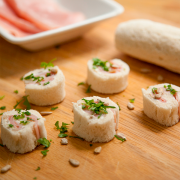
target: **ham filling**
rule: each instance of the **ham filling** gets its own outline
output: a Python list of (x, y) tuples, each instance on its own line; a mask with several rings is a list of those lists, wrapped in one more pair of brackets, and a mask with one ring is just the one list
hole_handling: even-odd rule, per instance
[[(34, 121), (34, 127), (36, 134), (36, 138), (39, 139), (40, 137), (40, 132), (38, 124), (37, 116), (36, 116), (32, 114), (29, 116), (25, 115), (25, 118), (29, 117), (30, 119), (27, 121)], [(21, 130), (23, 126), (23, 125), (17, 122), (16, 121), (13, 117), (13, 115), (9, 116), (10, 125), (11, 123), (17, 130)]]

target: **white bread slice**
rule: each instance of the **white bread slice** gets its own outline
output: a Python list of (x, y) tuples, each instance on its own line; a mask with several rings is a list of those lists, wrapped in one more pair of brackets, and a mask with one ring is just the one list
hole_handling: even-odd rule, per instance
[(92, 89), (97, 92), (105, 94), (111, 94), (120, 92), (126, 89), (126, 88), (128, 84), (128, 76), (130, 69), (128, 65), (126, 63), (119, 59), (114, 59), (110, 61), (122, 67), (120, 72), (113, 73), (109, 73), (104, 71), (100, 71), (98, 68), (94, 69), (93, 68), (93, 60), (89, 60), (87, 66), (88, 67), (87, 82), (90, 86), (91, 84), (91, 89)]
[(108, 98), (103, 98), (96, 96), (92, 96), (94, 97), (86, 97), (85, 99), (89, 100), (94, 99), (94, 101), (101, 100), (101, 101), (109, 104), (109, 106), (113, 106), (117, 108), (107, 108), (108, 114), (103, 115), (99, 118), (91, 115), (82, 109), (82, 103), (84, 103), (84, 100), (78, 100), (77, 103), (73, 103), (74, 121), (73, 132), (77, 135), (83, 138), (87, 141), (98, 142), (107, 142), (113, 139), (115, 134), (115, 129), (116, 131), (118, 127), (119, 117), (119, 109), (116, 103), (115, 103), (111, 100)]
[(180, 30), (179, 28), (164, 24), (143, 19), (138, 19), (120, 23), (116, 31), (115, 40), (117, 49), (124, 53), (141, 60), (161, 66), (174, 72), (180, 73)]
[[(35, 126), (36, 125), (34, 121), (29, 121), (26, 125), (20, 124), (23, 127), (19, 129), (14, 126), (13, 128), (9, 127), (10, 122), (9, 117), (13, 115), (18, 115), (18, 112), (13, 109), (12, 111), (8, 111), (4, 113), (3, 114), (1, 120), (1, 138), (4, 146), (5, 144), (9, 150), (14, 153), (21, 153), (21, 154), (32, 151), (34, 149), (35, 149), (38, 144), (37, 139), (42, 138), (47, 138), (47, 134), (44, 123), (45, 119), (40, 115), (40, 113), (34, 110), (28, 110), (31, 114), (35, 115), (38, 119), (39, 118), (41, 119), (37, 120), (38, 125), (37, 127), (39, 132), (39, 137), (37, 137)], [(25, 121), (27, 118), (24, 119), (14, 120), (18, 125), (20, 121)], [(22, 112), (25, 112), (23, 109)]]
[[(170, 126), (174, 125), (179, 122), (180, 104), (180, 89), (179, 87), (171, 84), (172, 88), (179, 92), (177, 92), (177, 97), (179, 97), (179, 98), (175, 99), (175, 98), (170, 92), (165, 90), (164, 85), (170, 85), (166, 83), (165, 84), (161, 84), (153, 86), (150, 86), (147, 90), (143, 89), (142, 88), (143, 98), (143, 106), (144, 112), (148, 117), (153, 119), (157, 122), (161, 124), (166, 126)], [(162, 95), (163, 101), (154, 98), (153, 96), (152, 89), (153, 87), (158, 88), (163, 88), (164, 90)], [(162, 102), (165, 101), (167, 102)]]
[[(65, 78), (62, 72), (57, 66), (53, 67), (48, 67), (47, 69), (41, 68), (43, 69), (37, 69), (28, 73), (24, 75), (24, 78), (26, 77), (33, 73), (37, 77), (39, 73), (47, 73), (51, 72), (49, 70), (53, 69), (57, 70), (57, 75), (56, 73), (53, 77), (54, 79), (48, 84), (44, 86), (42, 81), (40, 86), (38, 83), (34, 84), (30, 84), (34, 82), (31, 80), (26, 80), (24, 79), (25, 85), (25, 91), (26, 95), (30, 95), (28, 97), (29, 102), (36, 105), (41, 106), (45, 106), (55, 104), (61, 102), (65, 97)], [(39, 76), (45, 77), (46, 76), (40, 75)]]

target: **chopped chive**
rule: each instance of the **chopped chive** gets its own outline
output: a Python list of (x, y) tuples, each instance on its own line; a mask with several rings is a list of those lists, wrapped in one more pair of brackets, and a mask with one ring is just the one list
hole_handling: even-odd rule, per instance
[(44, 155), (42, 156), (46, 156), (48, 151), (50, 150), (44, 150), (40, 152)]
[(40, 169), (39, 165), (38, 167), (35, 171), (41, 170)]
[(123, 142), (127, 140), (125, 138), (121, 138), (116, 135), (114, 135), (117, 139), (122, 141)]
[(12, 127), (15, 125), (10, 124), (9, 123), (9, 127), (13, 128)]
[(6, 108), (6, 106), (1, 106), (0, 108), (1, 110), (5, 110)]
[(119, 108), (119, 112), (121, 109), (118, 102), (115, 104), (117, 104)]

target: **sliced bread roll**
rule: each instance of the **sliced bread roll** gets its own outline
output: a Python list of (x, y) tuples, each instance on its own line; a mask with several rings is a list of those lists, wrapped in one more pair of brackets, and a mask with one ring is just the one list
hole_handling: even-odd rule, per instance
[(55, 104), (61, 102), (65, 97), (65, 78), (62, 72), (57, 66), (54, 67), (49, 67), (46, 69), (43, 68), (34, 70), (35, 71), (30, 71), (30, 72), (24, 75), (23, 80), (24, 78), (25, 87), (25, 91), (26, 95), (30, 95), (28, 97), (29, 102), (36, 105), (41, 106), (45, 106)]
[(120, 92), (126, 89), (126, 88), (128, 84), (128, 76), (130, 69), (128, 65), (126, 63), (119, 59), (114, 59), (108, 62), (109, 61), (101, 61), (100, 59), (96, 58), (93, 59), (88, 61), (88, 65), (87, 63), (88, 68), (87, 83), (92, 86), (91, 87), (94, 91), (105, 94), (111, 94)]
[[(118, 127), (119, 117), (119, 109), (116, 103), (115, 103), (108, 98), (103, 98), (96, 96), (92, 96), (94, 97), (87, 97), (83, 99), (77, 101), (77, 103), (73, 103), (74, 121), (73, 132), (77, 135), (83, 138), (87, 141), (98, 142), (107, 142), (113, 139), (115, 134), (115, 129), (116, 131)], [(106, 106), (105, 110), (104, 106)], [(102, 110), (97, 110), (100, 109)]]
[(141, 60), (161, 66), (174, 72), (180, 73), (180, 30), (179, 28), (148, 20), (140, 19), (135, 20), (131, 20), (120, 24), (119, 25), (116, 31), (115, 40), (117, 49), (124, 53)]
[(26, 111), (26, 110), (17, 111), (13, 109), (12, 111), (8, 111), (4, 113), (3, 114), (1, 120), (1, 139), (3, 143), (3, 145), (6, 145), (9, 150), (14, 153), (21, 153), (21, 154), (32, 151), (34, 149), (35, 149), (38, 144), (37, 140), (40, 138), (47, 138), (47, 133), (44, 124), (45, 119), (38, 112), (34, 110), (30, 110)]
[(143, 89), (142, 88), (143, 98), (143, 106), (144, 112), (148, 117), (153, 119), (157, 122), (161, 124), (166, 126), (170, 126), (174, 125), (179, 122), (180, 116), (180, 87), (170, 84), (166, 84), (161, 84), (153, 86), (150, 86), (147, 90)]

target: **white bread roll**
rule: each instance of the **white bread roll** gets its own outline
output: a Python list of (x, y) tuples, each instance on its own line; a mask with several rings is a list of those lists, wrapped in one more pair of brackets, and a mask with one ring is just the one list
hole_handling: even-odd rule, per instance
[(115, 37), (116, 45), (117, 49), (124, 53), (125, 53), (131, 56), (147, 62), (155, 64), (163, 67), (174, 72), (180, 73), (180, 29), (172, 26), (163, 24), (155, 22), (148, 20), (138, 19), (136, 20), (132, 20), (125, 22), (121, 23), (117, 28)]
[[(5, 144), (9, 150), (14, 153), (21, 153), (21, 154), (32, 151), (34, 149), (35, 149), (38, 144), (37, 140), (40, 138), (47, 138), (47, 133), (44, 124), (45, 119), (38, 112), (34, 110), (27, 110), (32, 114), (29, 116), (25, 115), (25, 117), (21, 119), (16, 120), (13, 116), (16, 115), (20, 115), (17, 111), (13, 109), (12, 111), (8, 111), (4, 113), (3, 114), (1, 120), (1, 138), (4, 146)], [(27, 124), (20, 123), (21, 121), (25, 121), (24, 122), (28, 121)], [(29, 120), (27, 120), (27, 116), (28, 117), (34, 120), (35, 121)], [(24, 110), (20, 111), (23, 112), (27, 112)], [(13, 127), (9, 127), (12, 126), (13, 124)], [(39, 118), (39, 120), (36, 119)]]
[(82, 103), (86, 103), (82, 99), (77, 101), (77, 103), (73, 103), (74, 121), (73, 132), (77, 135), (83, 138), (87, 141), (98, 142), (107, 142), (113, 139), (115, 134), (115, 129), (116, 131), (118, 127), (119, 117), (119, 109), (116, 103), (115, 103), (108, 98), (103, 98), (96, 96), (92, 96), (94, 97), (87, 97), (84, 99), (88, 100), (92, 100), (93, 98), (94, 102), (96, 102), (103, 101), (106, 105), (110, 106), (114, 106), (116, 108), (108, 108), (106, 109), (108, 113), (103, 115), (99, 118), (98, 119), (98, 115), (94, 114), (93, 111), (88, 110), (86, 109), (82, 109)]
[[(26, 95), (30, 95), (28, 97), (29, 102), (36, 105), (41, 106), (45, 106), (55, 104), (61, 102), (65, 97), (65, 78), (62, 72), (57, 66), (54, 67), (48, 67), (47, 69), (41, 68), (43, 69), (37, 69), (26, 74), (25, 74), (23, 78), (25, 83), (25, 91)], [(33, 81), (33, 78), (27, 79), (25, 78), (32, 74), (37, 77), (37, 76), (42, 77), (45, 79), (39, 83), (35, 83), (38, 81)], [(47, 73), (51, 73), (51, 75), (47, 77), (46, 76)], [(46, 83), (49, 82), (49, 84), (45, 85), (43, 84)]]
[[(144, 112), (148, 117), (153, 119), (157, 122), (161, 124), (166, 126), (170, 126), (174, 125), (179, 122), (180, 116), (180, 87), (178, 87), (174, 85), (171, 84), (171, 87), (177, 91), (174, 95), (169, 92), (171, 91), (166, 91), (167, 87), (165, 88), (164, 89), (164, 85), (166, 86), (170, 85), (166, 83), (167, 84), (161, 84), (153, 86), (150, 86), (147, 90), (143, 89), (142, 88), (143, 98), (143, 106)], [(153, 93), (153, 88), (157, 88), (158, 92)]]
[[(109, 71), (104, 71), (103, 68), (99, 67), (98, 66), (95, 70), (93, 67), (93, 60), (89, 60), (87, 66), (88, 68), (87, 83), (92, 86), (91, 87), (94, 91), (105, 94), (111, 94), (120, 92), (126, 89), (126, 88), (128, 84), (128, 76), (130, 69), (128, 65), (126, 63), (119, 59), (114, 59), (109, 62), (106, 63), (109, 68)], [(114, 68), (110, 66), (110, 64), (111, 62), (114, 67)]]

